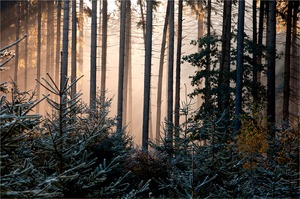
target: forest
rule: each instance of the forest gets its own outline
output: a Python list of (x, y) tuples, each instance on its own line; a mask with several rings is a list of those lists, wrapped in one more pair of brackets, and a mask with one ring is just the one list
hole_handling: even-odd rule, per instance
[(299, 0), (294, 0), (13, 0), (0, 0), (0, 136), (0, 198), (300, 198), (299, 158), (300, 142), (300, 45)]

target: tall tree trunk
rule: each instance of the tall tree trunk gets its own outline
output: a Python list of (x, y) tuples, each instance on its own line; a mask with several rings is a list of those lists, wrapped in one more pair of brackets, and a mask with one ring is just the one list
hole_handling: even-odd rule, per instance
[[(291, 89), (290, 106), (291, 113), (290, 118), (291, 123), (293, 122), (294, 125), (299, 125), (299, 121), (300, 115), (299, 116), (300, 104), (300, 67), (299, 59), (300, 61), (299, 50), (299, 38), (297, 38), (297, 24), (299, 20), (297, 14), (299, 11), (299, 1), (294, 1), (293, 17), (292, 34), (292, 42), (291, 63), (291, 75), (292, 73), (291, 80), (291, 85), (294, 85), (289, 89)], [(293, 113), (293, 118), (292, 116)]]
[(130, 49), (130, 45), (131, 39), (130, 41), (131, 33), (131, 0), (127, 0), (126, 3), (126, 24), (125, 49), (125, 61), (124, 76), (124, 80), (123, 103), (123, 126), (126, 126), (128, 123), (128, 118), (127, 120), (128, 113), (128, 109), (127, 111), (128, 105), (128, 90), (129, 84), (128, 86), (129, 75), (129, 71), (131, 56)]
[(125, 55), (125, 49), (126, 21), (126, 1), (121, 1), (121, 12), (120, 31), (120, 35), (119, 54), (119, 69), (118, 88), (118, 99), (117, 118), (117, 132), (122, 132), (122, 123), (123, 117), (122, 119), (123, 111), (123, 95), (124, 75)]
[(221, 113), (228, 109), (229, 105), (230, 92), (229, 88), (230, 78), (229, 80), (230, 66), (230, 55), (231, 33), (231, 16), (232, 4), (232, 0), (227, 0), (229, 1), (224, 1), (223, 13), (223, 17), (222, 38), (222, 50), (220, 66), (220, 70), (219, 83), (220, 93), (218, 98), (219, 102), (218, 100), (219, 113)]
[(241, 115), (242, 111), (242, 95), (243, 75), (243, 64), (244, 58), (243, 60), (244, 48), (244, 24), (245, 6), (245, 2), (244, 0), (240, 0), (239, 2), (238, 13), (238, 26), (237, 47), (237, 69), (236, 86), (236, 90), (235, 109), (235, 113), (236, 117), (235, 121), (234, 128), (235, 131), (239, 131), (241, 125), (240, 120), (238, 117)]
[(267, 108), (267, 116), (268, 128), (270, 136), (273, 138), (275, 137), (275, 131), (273, 130), (275, 123), (275, 96), (276, 98), (275, 91), (275, 69), (276, 61), (275, 63), (276, 57), (276, 45), (275, 47), (276, 39), (276, 0), (272, 0), (268, 2), (269, 6), (269, 12), (268, 27), (267, 25), (268, 30), (267, 35), (268, 41), (267, 45), (268, 49), (268, 55), (267, 76), (267, 99), (268, 103)]
[[(19, 40), (20, 28), (20, 21), (21, 9), (20, 7), (21, 1), (17, 1), (16, 6), (16, 21), (15, 25), (16, 33), (16, 41)], [(14, 81), (17, 82), (18, 80), (18, 73), (19, 57), (19, 44), (16, 44), (15, 47), (15, 55), (16, 53), (15, 59), (14, 76)]]
[(179, 0), (178, 15), (178, 29), (177, 46), (177, 50), (176, 69), (176, 81), (175, 86), (175, 116), (174, 120), (175, 130), (175, 146), (177, 146), (177, 141), (178, 143), (180, 129), (179, 125), (180, 115), (180, 79), (181, 61), (181, 57), (182, 37), (182, 23), (183, 13), (182, 15), (183, 7), (183, 1), (181, 0)]
[(127, 0), (126, 3), (126, 31), (125, 48), (127, 53), (125, 53), (125, 60), (124, 89), (124, 98), (123, 107), (124, 105), (123, 112), (123, 126), (127, 125), (128, 123), (130, 131), (132, 131), (132, 86), (132, 82), (131, 77), (132, 79), (131, 58), (132, 54), (131, 53), (131, 0)]
[[(73, 82), (75, 81), (77, 77), (76, 72), (77, 74), (76, 56), (77, 58), (76, 54), (77, 44), (76, 46), (77, 40), (77, 35), (76, 18), (76, 0), (73, 0), (72, 3), (72, 37), (71, 62), (71, 82)], [(76, 84), (73, 84), (72, 88), (71, 89), (71, 96), (75, 96), (76, 92)]]
[(146, 30), (146, 38), (145, 59), (145, 64), (144, 85), (144, 98), (143, 119), (143, 124), (142, 145), (142, 149), (147, 151), (148, 149), (148, 145), (149, 127), (149, 123), (150, 103), (150, 97), (151, 77), (151, 68), (152, 48), (152, 7), (153, 3), (152, 0), (148, 0), (147, 3), (147, 9)]
[[(41, 69), (41, 25), (42, 9), (41, 0), (38, 0), (38, 26), (37, 43), (37, 81), (40, 81)], [(37, 87), (37, 100), (41, 99), (40, 98), (40, 85), (38, 82)], [(39, 112), (39, 104), (37, 104), (36, 111), (38, 114)]]
[[(203, 17), (204, 19), (203, 10), (203, 2), (202, 0), (198, 0), (198, 7), (199, 11), (198, 16), (198, 35), (197, 37), (198, 39), (203, 37), (204, 28), (203, 27)], [(202, 99), (201, 95), (197, 95), (197, 107), (200, 107), (201, 105)], [(202, 51), (200, 50), (202, 49), (198, 48), (198, 52)], [(199, 66), (198, 68), (199, 72), (201, 70)]]
[[(51, 15), (51, 10), (53, 6), (53, 1), (47, 1), (47, 31), (47, 36), (46, 43), (47, 41), (46, 48), (46, 73), (49, 73), (51, 76), (50, 67), (52, 67), (51, 62), (51, 54), (52, 56), (51, 49), (52, 37), (53, 27), (51, 23), (52, 19), (53, 19), (53, 15)], [(48, 92), (47, 90), (46, 92)]]
[(264, 0), (262, 0), (260, 1), (259, 16), (259, 21), (258, 34), (258, 38), (257, 45), (258, 49), (256, 50), (259, 50), (257, 54), (257, 62), (256, 62), (259, 69), (257, 72), (257, 81), (260, 81), (261, 73), (262, 56), (262, 52), (263, 38), (264, 23), (265, 9), (265, 5)]
[(169, 152), (173, 151), (173, 119), (172, 121), (173, 113), (173, 84), (174, 56), (174, 1), (172, 0), (168, 0), (169, 2), (170, 8), (169, 27), (169, 50), (168, 57), (169, 55), (168, 62), (168, 90), (167, 113), (167, 139), (166, 139)]
[(102, 21), (102, 47), (101, 68), (102, 66), (101, 75), (101, 99), (102, 105), (105, 101), (106, 83), (106, 73), (107, 55), (107, 17), (107, 0), (103, 0), (103, 11), (102, 16), (103, 14)]
[(91, 113), (95, 110), (96, 102), (95, 103), (96, 97), (96, 71), (97, 65), (96, 67), (96, 62), (97, 56), (96, 58), (97, 52), (97, 0), (92, 0), (92, 13), (91, 32), (91, 45), (90, 64), (90, 109)]
[(258, 80), (257, 79), (258, 74), (257, 57), (257, 10), (256, 3), (257, 5), (257, 0), (253, 0), (252, 2), (252, 6), (253, 18), (252, 16), (253, 24), (253, 29), (252, 33), (253, 37), (253, 55), (252, 59), (253, 63), (253, 86), (252, 90), (253, 102), (256, 107), (257, 101), (258, 103), (257, 88), (257, 84)]
[(60, 87), (62, 92), (65, 88), (67, 83), (68, 62), (68, 43), (69, 37), (68, 39), (69, 31), (69, 0), (65, 0), (64, 3), (64, 10), (63, 29), (63, 37), (62, 48), (61, 67), (61, 79), (60, 81), (61, 85)]
[(169, 19), (169, 12), (170, 14), (169, 7), (169, 1), (168, 1), (165, 19), (163, 31), (162, 43), (161, 45), (160, 60), (159, 65), (158, 82), (157, 99), (157, 103), (156, 122), (156, 131), (155, 129), (156, 135), (156, 144), (158, 145), (160, 141), (160, 132), (161, 116), (162, 90), (163, 71), (164, 60), (166, 47), (167, 31)]
[(58, 83), (59, 81), (60, 62), (61, 54), (61, 35), (61, 0), (58, 0), (57, 3), (57, 13), (56, 30), (56, 55), (55, 66), (56, 64), (55, 71), (55, 82)]
[[(210, 90), (210, 76), (209, 74), (211, 70), (210, 63), (210, 52), (206, 54), (207, 70), (207, 74), (208, 74), (205, 80), (205, 87), (208, 89), (206, 90)], [(210, 38), (211, 34), (211, 1), (208, 1), (207, 10), (207, 37)], [(206, 92), (205, 97), (204, 95), (205, 103), (207, 104), (211, 103), (210, 102), (211, 97), (210, 92)], [(207, 46), (207, 50), (210, 51), (210, 42), (208, 42)]]
[(289, 124), (289, 113), (290, 95), (290, 79), (291, 71), (290, 73), (291, 57), (291, 40), (292, 32), (291, 34), (292, 17), (293, 3), (292, 1), (288, 1), (288, 8), (286, 22), (286, 36), (285, 53), (284, 72), (284, 81), (283, 100), (283, 126), (285, 129), (288, 128)]
[[(83, 8), (83, 0), (80, 0), (79, 3), (79, 34), (80, 45), (79, 46), (79, 54), (78, 65), (78, 69), (83, 75), (83, 48), (84, 44), (83, 39), (84, 41), (83, 28), (84, 20), (83, 11), (84, 13)], [(79, 83), (78, 85), (81, 85), (80, 88), (81, 89), (82, 89), (82, 81), (81, 84)]]
[[(27, 91), (28, 81), (28, 44), (29, 46), (28, 39), (30, 38), (26, 38), (25, 42), (24, 55), (25, 68), (24, 71), (24, 90)], [(28, 34), (28, 26), (29, 16), (28, 1), (25, 1), (24, 4), (25, 12), (24, 16), (25, 22), (24, 26), (25, 32), (25, 34)]]

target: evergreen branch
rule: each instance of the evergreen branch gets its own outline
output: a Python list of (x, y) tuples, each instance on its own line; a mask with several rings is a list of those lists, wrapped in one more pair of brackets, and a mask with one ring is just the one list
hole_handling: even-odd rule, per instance
[(46, 83), (52, 90), (52, 93), (56, 95), (59, 95), (59, 91), (57, 92), (55, 92), (55, 88), (53, 88), (53, 87), (43, 76), (42, 78)]
[(1, 49), (0, 48), (0, 53), (1, 53), (5, 50), (17, 44), (22, 41), (22, 40), (28, 36), (27, 34), (24, 34), (24, 36), (11, 44)]
[(57, 92), (59, 93), (59, 89), (57, 85), (53, 79), (49, 74), (50, 73), (46, 73), (46, 74), (49, 78), (52, 83), (55, 87)]
[(15, 55), (10, 55), (12, 56), (5, 61), (6, 62), (0, 63), (0, 69), (1, 71), (1, 67), (2, 67), (15, 57)]

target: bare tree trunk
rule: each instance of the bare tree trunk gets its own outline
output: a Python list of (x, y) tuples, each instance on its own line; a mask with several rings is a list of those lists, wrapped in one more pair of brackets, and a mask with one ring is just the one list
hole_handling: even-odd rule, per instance
[[(16, 31), (16, 41), (19, 40), (20, 26), (20, 21), (21, 9), (20, 7), (21, 1), (17, 1), (16, 6), (16, 21), (15, 25)], [(18, 80), (18, 73), (19, 57), (19, 44), (16, 44), (15, 47), (15, 55), (16, 53), (15, 59), (14, 76), (14, 81), (17, 82)]]
[(276, 95), (275, 94), (275, 77), (276, 55), (276, 4), (276, 0), (272, 0), (268, 2), (269, 6), (269, 12), (268, 27), (267, 25), (268, 31), (267, 35), (268, 41), (268, 62), (267, 77), (268, 75), (267, 82), (267, 99), (268, 103), (267, 107), (268, 127), (269, 133), (272, 138), (275, 138), (275, 131), (273, 130), (275, 123), (275, 106), (276, 108), (275, 99)]
[(236, 85), (236, 89), (235, 110), (235, 114), (237, 117), (235, 118), (234, 129), (235, 131), (239, 131), (241, 126), (240, 119), (238, 118), (242, 112), (242, 94), (243, 78), (243, 74), (244, 46), (244, 25), (245, 5), (245, 1), (241, 0), (240, 2), (239, 0), (238, 15), (238, 27), (237, 48), (237, 68)]
[(126, 3), (125, 1), (121, 1), (121, 12), (120, 31), (120, 35), (119, 54), (119, 70), (118, 89), (118, 99), (117, 118), (117, 132), (122, 132), (122, 123), (123, 117), (122, 119), (123, 109), (123, 95), (124, 75), (125, 55), (125, 48), (126, 22)]
[(59, 83), (59, 76), (60, 66), (60, 62), (61, 54), (60, 56), (61, 49), (60, 45), (61, 39), (61, 0), (58, 0), (57, 3), (57, 13), (56, 36), (56, 57), (55, 77), (55, 82)]
[[(46, 48), (46, 73), (52, 74), (50, 72), (50, 65), (52, 68), (51, 62), (50, 64), (51, 56), (51, 51), (52, 35), (51, 35), (53, 31), (51, 21), (53, 16), (51, 14), (51, 6), (53, 6), (53, 1), (47, 1), (47, 29), (46, 34), (47, 32), (47, 36), (46, 43), (47, 41)], [(47, 90), (46, 92), (48, 92)]]
[(181, 0), (179, 0), (178, 17), (178, 28), (177, 47), (177, 51), (176, 70), (176, 79), (175, 98), (175, 116), (174, 120), (175, 130), (175, 146), (177, 146), (177, 141), (178, 143), (180, 129), (179, 125), (180, 113), (180, 79), (181, 61), (181, 57), (182, 37), (182, 24), (183, 12), (182, 14), (183, 8), (183, 1)]
[[(79, 50), (79, 54), (78, 65), (78, 69), (82, 74), (83, 72), (83, 45), (84, 47), (83, 39), (84, 41), (83, 28), (84, 25), (83, 21), (84, 23), (83, 11), (84, 13), (83, 8), (83, 0), (80, 0), (79, 5), (79, 38), (81, 42), (80, 41)], [(82, 89), (82, 84), (83, 83), (77, 85), (81, 85), (79, 88)]]
[(96, 67), (96, 62), (97, 56), (96, 58), (97, 52), (97, 0), (92, 0), (92, 13), (91, 32), (91, 51), (90, 60), (91, 58), (90, 65), (90, 109), (91, 113), (95, 110), (96, 102), (95, 104), (96, 96), (96, 71), (97, 65)]
[[(37, 81), (40, 81), (41, 67), (41, 23), (42, 11), (41, 0), (39, 0), (38, 3), (38, 27), (37, 44), (37, 77)], [(40, 98), (40, 85), (38, 82), (37, 87), (37, 100), (41, 99)], [(36, 112), (39, 113), (39, 104), (37, 104), (36, 108)]]
[(101, 73), (101, 101), (103, 104), (105, 100), (106, 84), (106, 72), (107, 54), (107, 16), (107, 0), (103, 0), (103, 9), (102, 26), (102, 49), (101, 66), (102, 68)]
[(163, 35), (161, 48), (160, 57), (159, 69), (158, 80), (157, 101), (157, 105), (156, 122), (156, 144), (158, 145), (160, 141), (160, 129), (161, 119), (161, 115), (162, 89), (163, 71), (164, 59), (165, 55), (166, 45), (167, 29), (169, 20), (169, 12), (170, 14), (169, 7), (169, 1), (168, 1), (165, 19), (163, 31)]
[[(25, 42), (25, 46), (24, 51), (25, 55), (24, 56), (25, 67), (24, 72), (24, 90), (27, 91), (28, 81), (28, 44), (29, 46), (28, 41), (28, 37)], [(24, 25), (25, 33), (28, 34), (28, 24), (29, 16), (28, 1), (25, 1), (24, 3), (25, 13), (24, 15), (25, 23)]]
[(148, 150), (148, 146), (149, 128), (149, 122), (150, 102), (150, 97), (151, 77), (151, 68), (152, 48), (152, 7), (153, 3), (152, 0), (148, 0), (147, 3), (147, 10), (146, 31), (146, 38), (145, 59), (145, 64), (144, 85), (144, 98), (143, 119), (143, 124), (142, 145), (142, 149), (146, 151)]
[[(257, 62), (256, 62), (258, 67), (261, 67), (262, 61), (262, 50), (261, 52), (263, 42), (263, 38), (264, 22), (265, 5), (264, 0), (262, 0), (260, 1), (259, 16), (259, 21), (258, 34), (258, 38), (257, 45), (260, 50), (259, 51), (257, 55)], [(261, 74), (261, 69), (259, 69), (259, 71), (257, 73), (257, 79), (258, 83), (260, 80)]]
[(124, 81), (123, 106), (123, 126), (126, 126), (128, 123), (127, 114), (128, 116), (128, 110), (127, 112), (128, 104), (128, 87), (129, 71), (129, 67), (131, 67), (129, 62), (131, 58), (130, 49), (129, 50), (130, 46), (131, 39), (130, 41), (131, 33), (131, 2), (132, 1), (128, 0), (126, 2), (126, 24), (125, 49), (125, 60), (124, 77)]
[(299, 38), (297, 38), (297, 25), (298, 19), (297, 14), (299, 11), (299, 2), (295, 0), (294, 4), (293, 15), (292, 36), (292, 42), (291, 63), (291, 87), (290, 108), (291, 112), (290, 117), (291, 125), (292, 123), (295, 125), (299, 125), (299, 121), (300, 117), (299, 113), (300, 107), (300, 67), (299, 59), (300, 61), (299, 50)]
[(284, 73), (284, 81), (283, 100), (283, 126), (285, 129), (288, 128), (289, 124), (289, 114), (290, 94), (290, 79), (291, 71), (290, 73), (291, 57), (291, 36), (292, 36), (291, 32), (292, 18), (293, 2), (291, 1), (288, 2), (288, 7), (286, 23), (286, 35), (285, 54)]
[(224, 1), (223, 14), (223, 18), (222, 39), (222, 52), (220, 66), (219, 86), (221, 91), (218, 97), (218, 103), (219, 113), (221, 113), (226, 109), (228, 109), (229, 105), (229, 101), (230, 95), (229, 88), (230, 78), (229, 80), (230, 66), (230, 60), (231, 28), (231, 16), (232, 4), (232, 0), (227, 0), (229, 1)]
[(64, 90), (67, 82), (68, 63), (68, 43), (69, 37), (68, 39), (69, 31), (69, 0), (65, 0), (64, 3), (64, 10), (63, 29), (63, 41), (62, 46), (61, 71), (61, 82), (60, 80), (61, 85), (60, 87), (62, 92)]
[(170, 9), (169, 26), (169, 32), (170, 30), (169, 39), (169, 54), (168, 73), (168, 98), (167, 125), (167, 143), (170, 154), (173, 149), (173, 126), (172, 128), (173, 122), (172, 118), (173, 116), (173, 83), (174, 57), (174, 2), (173, 0), (169, 0)]
[[(77, 44), (76, 46), (77, 40), (77, 35), (76, 18), (76, 0), (73, 0), (72, 3), (72, 39), (71, 60), (71, 82), (73, 82), (75, 81), (77, 77), (76, 72), (77, 74), (76, 58), (76, 54)], [(76, 92), (76, 84), (74, 84), (71, 89), (71, 96), (75, 96)]]
[[(202, 0), (198, 0), (198, 7), (199, 11), (198, 16), (198, 39), (203, 37), (203, 17), (204, 19), (202, 11), (203, 7), (203, 5), (201, 4), (203, 4)], [(197, 95), (197, 107), (200, 107), (201, 103), (202, 100), (201, 95)], [(200, 52), (200, 50), (202, 49), (198, 48), (198, 52)], [(201, 70), (199, 66), (198, 68), (199, 72)]]
[[(257, 0), (253, 0), (252, 2), (252, 6), (253, 18), (252, 16), (253, 24), (253, 29), (252, 33), (253, 37), (253, 58), (252, 56), (253, 64), (253, 86), (252, 90), (253, 102), (256, 107), (257, 101), (258, 103), (257, 88), (256, 90), (257, 86), (258, 79), (257, 81), (258, 73), (257, 56), (257, 10), (256, 3), (257, 5)], [(255, 111), (256, 113), (256, 110)]]

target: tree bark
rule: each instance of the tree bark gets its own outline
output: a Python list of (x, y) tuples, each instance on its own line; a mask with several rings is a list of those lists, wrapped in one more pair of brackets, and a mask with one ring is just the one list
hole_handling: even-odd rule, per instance
[[(77, 74), (77, 62), (76, 57), (77, 42), (77, 38), (76, 13), (76, 0), (73, 0), (72, 3), (72, 37), (71, 62), (71, 82), (73, 82), (75, 81), (77, 77), (76, 72)], [(76, 84), (73, 84), (71, 88), (71, 95), (72, 97), (75, 96), (76, 92)]]
[[(21, 1), (17, 1), (16, 6), (16, 21), (15, 25), (16, 35), (16, 41), (19, 40), (20, 28), (20, 21), (21, 9), (20, 7)], [(16, 53), (15, 59), (14, 76), (14, 81), (17, 82), (18, 80), (18, 73), (19, 57), (19, 44), (15, 45), (15, 55)]]
[(291, 39), (292, 35), (291, 33), (292, 17), (293, 3), (292, 1), (288, 1), (288, 8), (286, 22), (286, 38), (285, 51), (284, 70), (284, 80), (283, 99), (283, 127), (284, 129), (288, 128), (289, 124), (289, 113), (290, 95), (290, 79), (291, 71), (290, 73), (291, 57)]
[(90, 107), (91, 115), (94, 110), (95, 110), (96, 102), (96, 71), (97, 65), (96, 67), (96, 62), (97, 56), (96, 58), (97, 52), (97, 0), (92, 0), (92, 12), (91, 31), (91, 49), (90, 60), (91, 58), (90, 65)]
[(231, 16), (232, 4), (232, 0), (227, 0), (225, 1), (224, 2), (223, 13), (223, 17), (222, 38), (222, 50), (220, 66), (219, 86), (220, 92), (218, 99), (219, 112), (220, 114), (227, 109), (228, 109), (229, 105), (229, 100), (230, 96), (229, 89), (230, 78), (229, 80), (230, 66), (230, 60), (231, 28)]
[(257, 10), (256, 3), (257, 5), (257, 0), (253, 0), (252, 2), (252, 6), (253, 18), (252, 16), (253, 24), (253, 29), (252, 33), (253, 39), (253, 55), (252, 59), (253, 63), (253, 86), (252, 90), (253, 102), (256, 107), (257, 101), (258, 103), (257, 88), (256, 90), (257, 86), (258, 79), (257, 81), (258, 73), (257, 56)]
[(268, 130), (271, 137), (271, 138), (275, 138), (275, 131), (273, 130), (275, 123), (275, 107), (276, 109), (275, 99), (276, 95), (275, 94), (275, 81), (276, 51), (276, 0), (272, 0), (268, 2), (269, 6), (269, 12), (268, 23), (267, 30), (268, 28), (267, 36), (268, 40), (267, 44), (268, 52), (267, 76), (267, 102), (268, 100), (267, 109), (267, 114)]
[(101, 99), (102, 105), (105, 101), (106, 83), (106, 73), (107, 55), (107, 17), (107, 0), (103, 0), (103, 5), (102, 30), (102, 47), (101, 68)]
[(160, 132), (161, 116), (161, 112), (162, 94), (162, 87), (163, 73), (163, 69), (166, 46), (167, 32), (167, 31), (169, 20), (169, 12), (170, 14), (169, 7), (169, 1), (168, 1), (165, 19), (163, 31), (162, 44), (161, 43), (160, 61), (159, 65), (158, 82), (157, 99), (157, 103), (156, 122), (156, 131), (155, 129), (156, 135), (156, 144), (159, 145), (160, 139)]
[(120, 35), (119, 54), (119, 69), (118, 88), (118, 98), (117, 117), (117, 132), (122, 132), (122, 123), (123, 117), (122, 119), (123, 111), (123, 93), (124, 79), (124, 75), (125, 55), (125, 47), (126, 21), (126, 1), (121, 1), (121, 12), (120, 31)]
[(55, 82), (59, 83), (59, 79), (60, 63), (61, 53), (60, 55), (61, 49), (60, 45), (61, 41), (61, 0), (58, 0), (57, 3), (57, 13), (56, 36), (56, 57), (55, 77)]
[(172, 120), (173, 114), (173, 80), (174, 60), (174, 2), (173, 0), (169, 0), (170, 9), (169, 26), (169, 40), (168, 67), (168, 91), (167, 120), (167, 146), (170, 153), (173, 149), (173, 118)]
[[(41, 0), (39, 0), (38, 3), (38, 26), (37, 43), (37, 77), (37, 81), (40, 81), (41, 69), (41, 23), (42, 11)], [(40, 96), (40, 85), (38, 82), (37, 87), (37, 99), (39, 102)], [(37, 104), (36, 108), (36, 112), (39, 113), (39, 104)]]
[(290, 116), (290, 120), (293, 125), (299, 125), (299, 121), (300, 117), (299, 113), (300, 105), (300, 69), (299, 64), (300, 66), (299, 59), (299, 38), (297, 38), (297, 23), (299, 20), (297, 16), (297, 15), (299, 11), (299, 1), (294, 1), (293, 17), (292, 34), (292, 42), (291, 63), (291, 87), (290, 108), (291, 112)]
[[(29, 46), (28, 42), (28, 38), (26, 38), (24, 52), (25, 53), (24, 58), (25, 65), (24, 74), (24, 90), (27, 91), (28, 81), (28, 44)], [(25, 34), (28, 34), (28, 26), (29, 16), (28, 1), (25, 1), (24, 4), (25, 12), (24, 17), (25, 21), (24, 28), (25, 30)]]
[(180, 116), (180, 79), (181, 61), (181, 57), (182, 37), (182, 24), (183, 12), (182, 14), (183, 8), (183, 1), (181, 0), (179, 0), (178, 15), (178, 29), (177, 46), (177, 50), (176, 69), (176, 74), (175, 93), (175, 116), (174, 120), (175, 130), (175, 146), (179, 145), (177, 144), (180, 134), (179, 136), (180, 128), (179, 124)]
[(241, 125), (239, 116), (241, 115), (242, 111), (242, 96), (243, 76), (243, 66), (244, 42), (244, 24), (245, 6), (245, 2), (244, 0), (240, 0), (239, 2), (238, 13), (238, 26), (237, 47), (237, 70), (236, 85), (236, 89), (235, 110), (235, 114), (236, 116), (234, 125), (234, 129), (235, 131), (239, 131)]
[(145, 65), (144, 86), (144, 98), (143, 119), (143, 124), (142, 145), (142, 149), (146, 151), (148, 150), (148, 145), (149, 127), (149, 123), (150, 97), (151, 77), (151, 68), (152, 48), (152, 7), (153, 3), (152, 0), (147, 0), (147, 10), (146, 31), (146, 38), (145, 59)]

